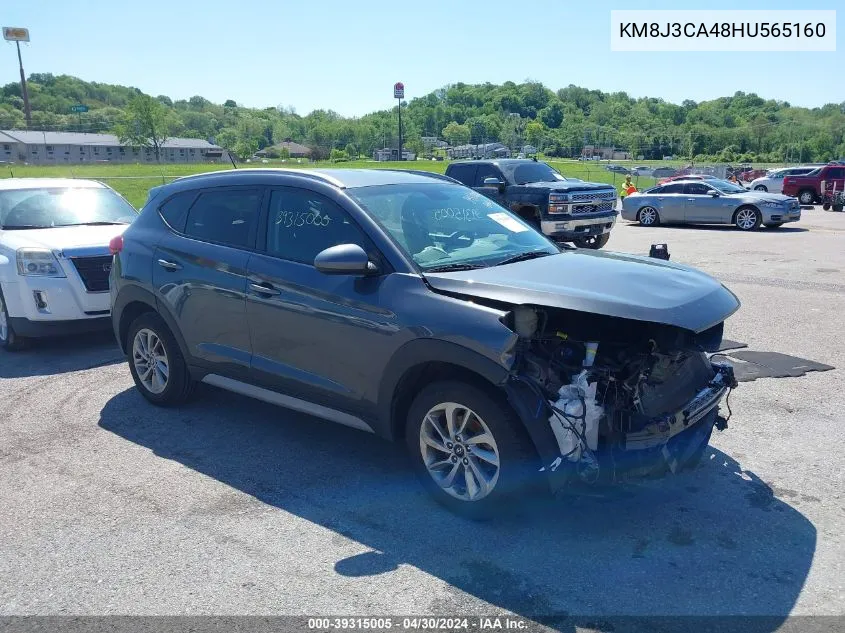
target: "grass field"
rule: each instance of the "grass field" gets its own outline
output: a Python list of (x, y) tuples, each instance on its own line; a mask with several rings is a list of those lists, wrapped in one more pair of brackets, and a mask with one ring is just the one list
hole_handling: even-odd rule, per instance
[[(182, 176), (211, 171), (231, 169), (229, 164), (96, 164), (88, 165), (27, 166), (7, 165), (0, 172), (0, 178), (17, 177), (60, 177), (89, 178), (104, 182), (122, 194), (134, 205), (139, 208), (144, 204), (149, 189)], [(299, 164), (291, 162), (271, 161), (267, 164), (254, 163), (240, 164), (238, 168), (263, 167), (308, 168), (356, 168), (415, 169), (441, 173), (445, 172), (448, 162), (423, 160), (411, 162), (377, 162), (365, 160), (337, 163), (323, 162)], [(623, 175), (607, 171), (603, 163), (590, 163), (575, 161), (548, 160), (548, 163), (565, 175), (588, 181), (609, 183), (619, 188), (624, 179)], [(641, 190), (654, 184), (654, 178), (634, 176), (634, 183)], [(676, 166), (681, 163), (655, 162), (651, 166)], [(647, 160), (635, 164), (650, 165)]]

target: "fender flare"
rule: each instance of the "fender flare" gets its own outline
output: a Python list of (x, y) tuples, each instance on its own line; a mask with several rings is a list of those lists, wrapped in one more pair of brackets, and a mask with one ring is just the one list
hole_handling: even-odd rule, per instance
[(176, 320), (164, 304), (158, 300), (153, 293), (135, 284), (122, 287), (115, 298), (112, 309), (114, 331), (122, 351), (126, 354), (125, 341), (121, 340), (119, 329), (124, 308), (131, 303), (138, 302), (146, 304), (163, 319), (173, 334), (179, 346), (183, 357), (188, 362), (191, 357), (184, 339), (178, 327)]
[(508, 377), (508, 369), (478, 352), (458, 344), (438, 339), (418, 338), (407, 342), (394, 353), (384, 369), (377, 397), (377, 407), (378, 427), (376, 433), (393, 440), (393, 412), (394, 398), (397, 388), (407, 372), (415, 367), (431, 362), (448, 363), (465, 369), (481, 376), (493, 386), (503, 386)]

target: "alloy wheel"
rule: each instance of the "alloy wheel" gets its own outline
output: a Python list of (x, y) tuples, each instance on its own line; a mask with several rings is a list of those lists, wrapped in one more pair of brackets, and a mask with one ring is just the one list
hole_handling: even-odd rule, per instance
[(163, 342), (156, 333), (149, 329), (144, 328), (138, 331), (134, 338), (132, 356), (134, 366), (140, 382), (150, 393), (159, 394), (163, 392), (167, 386), (169, 373), (169, 362)]
[(650, 226), (656, 223), (657, 213), (655, 209), (651, 207), (645, 207), (639, 211), (639, 220), (642, 225)]
[(805, 191), (800, 193), (799, 198), (800, 203), (806, 205), (812, 204), (814, 200), (813, 201), (813, 196), (812, 192)]
[(742, 209), (737, 213), (736, 222), (737, 226), (744, 230), (750, 230), (756, 225), (757, 221), (756, 211), (749, 209)]
[(757, 191), (759, 191), (766, 192), (767, 190), (766, 186), (762, 185), (758, 185), (753, 188)]
[(445, 402), (435, 406), (427, 413), (420, 428), (420, 451), (429, 474), (436, 483), (448, 494), (462, 501), (477, 501), (489, 495), (494, 489), (498, 481), (500, 469), (500, 456), (493, 434), (480, 416), (465, 406), (452, 402)]

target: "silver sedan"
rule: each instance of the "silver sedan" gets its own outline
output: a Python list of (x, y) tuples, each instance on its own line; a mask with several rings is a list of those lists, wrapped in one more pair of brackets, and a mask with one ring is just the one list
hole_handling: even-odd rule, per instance
[(718, 180), (695, 181), (689, 180), (677, 180), (623, 198), (621, 215), (625, 220), (636, 221), (645, 226), (653, 226), (660, 223), (673, 224), (733, 224), (745, 231), (757, 230), (762, 224), (768, 227), (778, 227), (785, 223), (799, 220), (801, 216), (800, 207), (796, 199), (787, 196), (757, 191), (749, 191), (728, 181)]

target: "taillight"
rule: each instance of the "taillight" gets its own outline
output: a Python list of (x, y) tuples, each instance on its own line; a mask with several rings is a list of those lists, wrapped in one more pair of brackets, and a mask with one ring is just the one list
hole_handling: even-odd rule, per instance
[(116, 236), (110, 240), (109, 245), (110, 254), (115, 255), (119, 254), (122, 250), (124, 245), (123, 236)]

